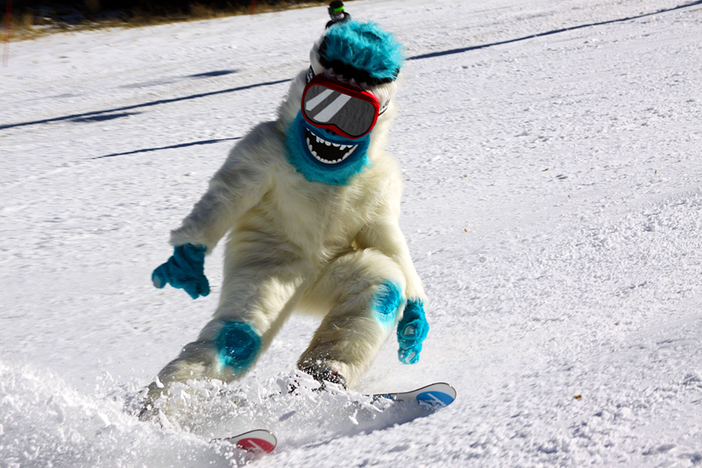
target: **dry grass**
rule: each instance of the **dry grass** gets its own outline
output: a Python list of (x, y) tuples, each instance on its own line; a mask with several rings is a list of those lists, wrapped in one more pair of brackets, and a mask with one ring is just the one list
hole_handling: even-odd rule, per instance
[[(122, 11), (112, 17), (97, 19), (82, 15), (76, 12), (72, 21), (65, 21), (62, 16), (49, 14), (40, 16), (36, 15), (30, 11), (19, 11), (11, 15), (11, 26), (7, 28), (7, 19), (3, 11), (0, 23), (2, 27), (1, 41), (15, 41), (30, 40), (50, 34), (109, 28), (123, 28), (140, 27), (179, 22), (219, 18), (241, 15), (247, 15), (252, 13), (251, 7), (235, 6), (224, 8), (214, 8), (203, 3), (194, 2), (189, 4), (187, 13), (180, 12), (156, 14), (136, 8), (129, 11)], [(261, 3), (256, 5), (255, 14), (324, 5), (328, 5), (329, 1), (311, 0), (304, 3), (283, 0), (274, 4)]]

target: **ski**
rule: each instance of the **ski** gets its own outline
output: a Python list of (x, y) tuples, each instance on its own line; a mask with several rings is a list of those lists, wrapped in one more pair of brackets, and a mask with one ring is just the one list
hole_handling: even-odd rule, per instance
[(372, 395), (373, 400), (379, 400), (384, 397), (395, 401), (410, 402), (414, 402), (437, 409), (447, 406), (455, 400), (457, 394), (455, 389), (447, 383), (442, 382), (438, 382), (411, 391), (394, 393), (376, 394)]
[[(409, 391), (401, 392), (371, 394), (367, 396), (376, 401), (387, 399), (398, 402), (415, 403), (433, 410), (449, 406), (455, 399), (457, 394), (455, 389), (447, 383), (437, 382)], [(275, 435), (264, 429), (258, 429), (222, 439), (213, 440), (230, 443), (238, 448), (257, 455), (269, 453), (275, 449), (277, 442)]]
[(249, 431), (235, 436), (214, 440), (230, 443), (238, 448), (257, 455), (265, 453), (269, 453), (274, 450), (277, 444), (277, 439), (273, 433), (263, 429)]

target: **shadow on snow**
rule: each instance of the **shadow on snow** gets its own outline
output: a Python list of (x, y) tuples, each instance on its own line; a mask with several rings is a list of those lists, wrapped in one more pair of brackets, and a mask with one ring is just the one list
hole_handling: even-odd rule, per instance
[(702, 0), (699, 0), (694, 2), (677, 6), (672, 8), (659, 10), (655, 12), (642, 14), (635, 16), (586, 24), (563, 28), (513, 39), (486, 44), (435, 52), (408, 57), (407, 60), (418, 60), (456, 54), (507, 44), (514, 43), (531, 39), (541, 37), (587, 28), (630, 21), (661, 14), (702, 4)]
[(233, 138), (228, 138), (205, 140), (160, 147), (140, 149), (126, 152), (116, 153), (95, 157), (90, 159), (101, 159), (136, 154), (141, 153), (158, 151), (162, 150), (183, 148), (193, 146), (206, 145), (229, 141), (239, 140), (242, 137), (231, 137)]
[(34, 125), (89, 118), (106, 114), (150, 107), (201, 98), (241, 91), (259, 87), (275, 85), (292, 81), (290, 78), (282, 80), (260, 83), (222, 90), (168, 99), (163, 99), (134, 105), (99, 111), (90, 112), (34, 121), (25, 122), (13, 124), (0, 125), (0, 130)]
[[(276, 85), (292, 81), (292, 79), (282, 79), (284, 80), (271, 81), (222, 90), (169, 99), (163, 99), (130, 106), (53, 118), (5, 125), (0, 125), (0, 130), (19, 127), (57, 122), (69, 120), (87, 122), (99, 120), (97, 116), (160, 105), (241, 91), (259, 87)], [(702, 4), (702, 0), (699, 0), (670, 8), (619, 19), (591, 23), (558, 29), (513, 39), (478, 45), (435, 52), (408, 57), (406, 60), (418, 60), (450, 55), (528, 40), (575, 30), (630, 21), (653, 16)], [(188, 78), (202, 78), (225, 75), (237, 71), (229, 70), (221, 70), (192, 75)], [(116, 156), (121, 154), (102, 156), (104, 157)], [(118, 118), (125, 114), (117, 114)], [(149, 151), (147, 150), (140, 150), (134, 152)]]

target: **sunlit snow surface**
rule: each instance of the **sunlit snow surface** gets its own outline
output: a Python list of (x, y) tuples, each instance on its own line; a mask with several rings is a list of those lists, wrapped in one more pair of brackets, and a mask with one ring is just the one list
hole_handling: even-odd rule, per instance
[[(149, 273), (170, 255), (168, 236), (195, 203), (232, 145), (259, 121), (273, 119), (293, 75), (308, 67), (308, 51), (328, 20), (325, 7), (148, 28), (67, 33), (9, 45), (9, 62), (0, 74), (0, 467), (56, 467), (353, 466), (441, 467), (568, 466), (697, 466), (702, 458), (702, 3), (674, 0), (454, 1), (442, 0), (358, 0), (345, 5), (356, 19), (372, 20), (398, 35), (409, 57), (389, 149), (401, 162), (405, 179), (402, 226), (430, 298), (430, 333), (419, 364), (405, 367), (396, 358), (397, 342), (391, 338), (357, 389), (362, 393), (407, 390), (434, 381), (449, 381), (459, 391), (455, 404), (434, 414), (410, 408), (378, 411), (361, 394), (280, 393), (296, 376), (293, 370), (317, 323), (308, 318), (292, 318), (252, 373), (237, 383), (199, 382), (175, 392), (183, 411), (159, 424), (140, 422), (134, 414), (140, 392), (184, 344), (194, 339), (216, 306), (221, 274), (221, 248), (209, 258), (205, 269), (215, 293), (196, 302), (176, 289), (154, 290)], [(274, 453), (258, 461), (212, 439), (260, 427), (275, 431), (281, 443)]]

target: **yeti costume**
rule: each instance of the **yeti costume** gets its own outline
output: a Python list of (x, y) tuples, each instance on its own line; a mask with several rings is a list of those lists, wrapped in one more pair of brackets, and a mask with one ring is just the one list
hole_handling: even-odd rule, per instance
[[(218, 308), (195, 342), (186, 345), (178, 357), (167, 365), (150, 388), (149, 397), (157, 397), (169, 383), (206, 378), (233, 381), (251, 368), (292, 312), (313, 313), (323, 318), (308, 348), (302, 353), (297, 366), (318, 380), (353, 387), (370, 365), (383, 343), (397, 326), (400, 362), (416, 363), (429, 327), (424, 316), (425, 294), (399, 225), (401, 189), (401, 174), (396, 160), (383, 150), (395, 110), (396, 79), (403, 60), (402, 46), (374, 24), (350, 20), (331, 26), (310, 51), (311, 68), (295, 77), (276, 121), (259, 124), (232, 149), (227, 160), (211, 180), (206, 193), (170, 237), (176, 251), (169, 261), (155, 270), (152, 277), (155, 287), (172, 286), (185, 289), (193, 298), (210, 293), (203, 271), (205, 257), (227, 233), (223, 281)], [(377, 118), (367, 134), (351, 138), (332, 123), (321, 129), (306, 119), (324, 119), (311, 111), (324, 96), (302, 103), (303, 96), (319, 82), (323, 92), (342, 98), (321, 104), (333, 120), (344, 112), (344, 99), (356, 102), (364, 115)], [(358, 120), (354, 114), (339, 125), (351, 131)]]

